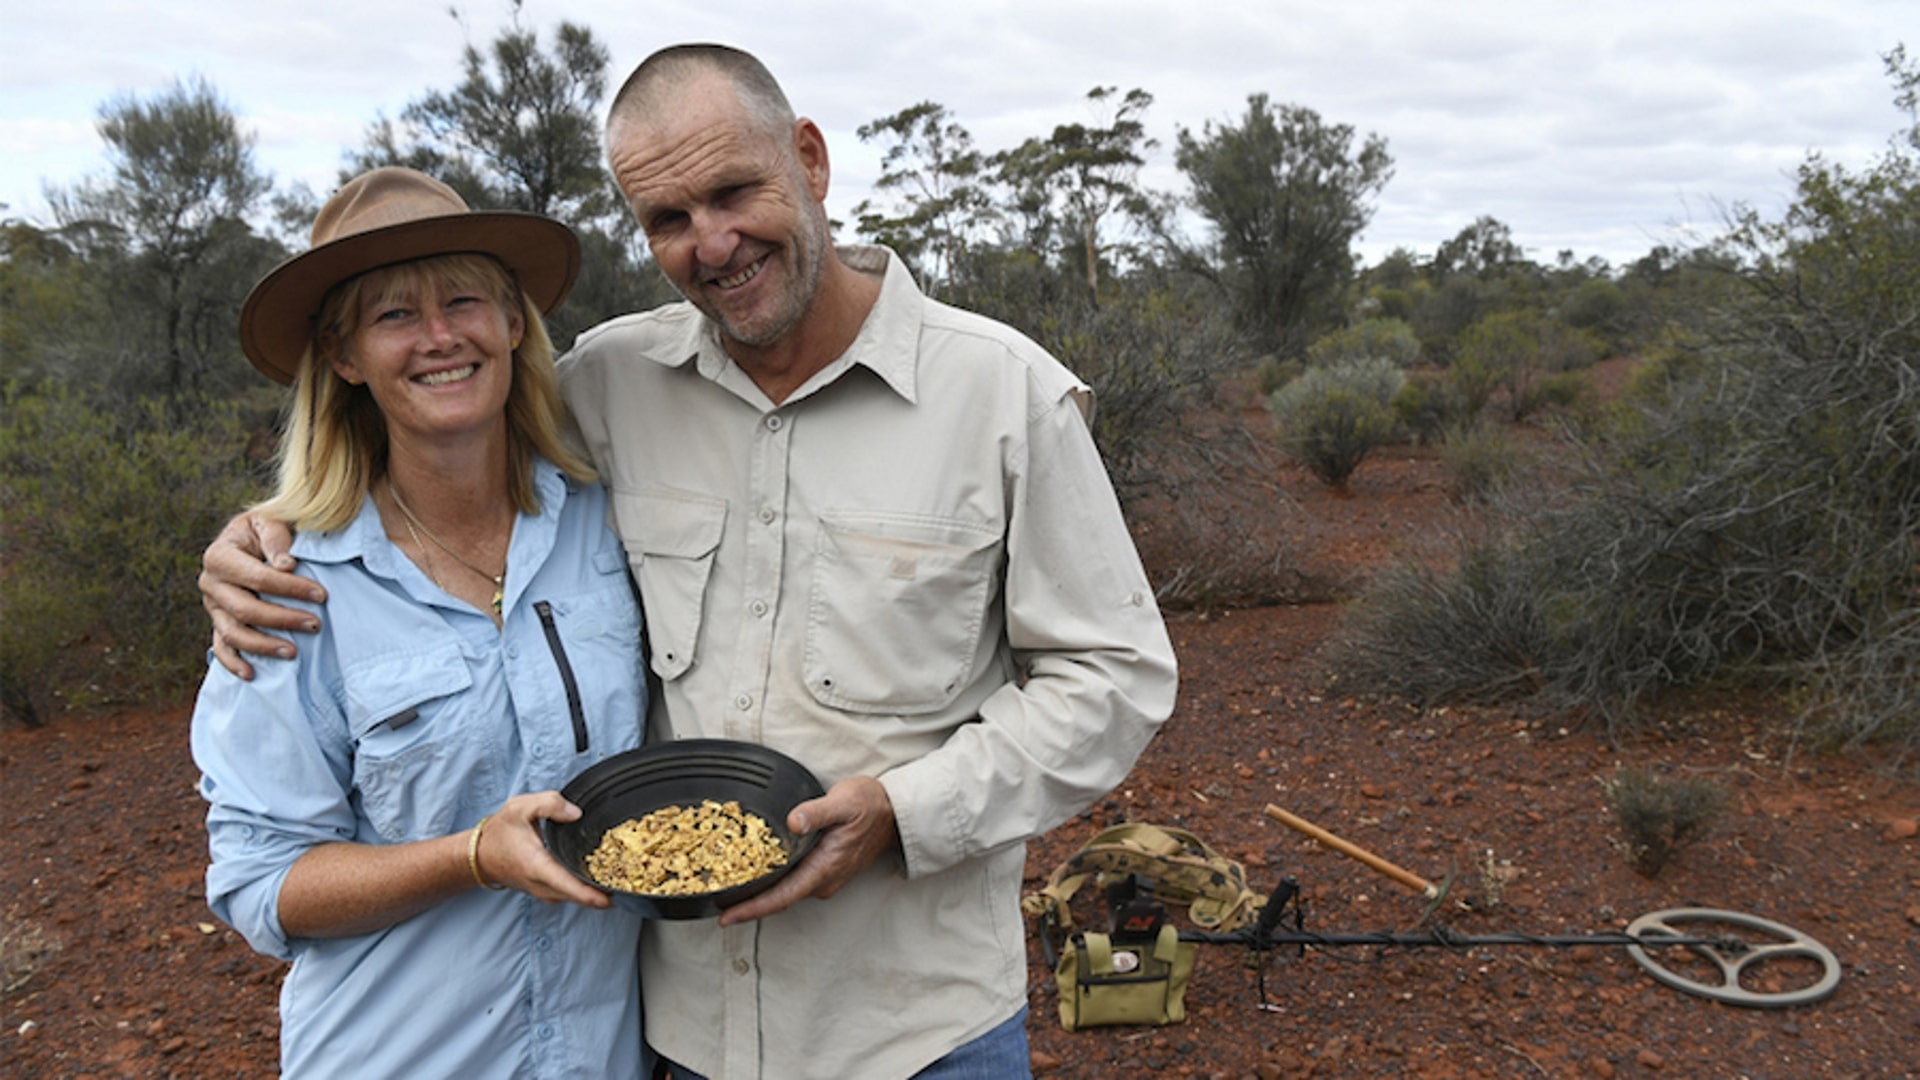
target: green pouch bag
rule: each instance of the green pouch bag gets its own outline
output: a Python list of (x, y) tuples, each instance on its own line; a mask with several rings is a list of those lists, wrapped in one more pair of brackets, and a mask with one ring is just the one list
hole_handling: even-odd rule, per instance
[(1056, 966), (1060, 1019), (1066, 1030), (1112, 1025), (1162, 1025), (1185, 1021), (1184, 992), (1196, 960), (1196, 945), (1179, 941), (1177, 928), (1166, 923), (1153, 939), (1122, 939), (1117, 944), (1112, 935), (1087, 932), (1072, 935)]

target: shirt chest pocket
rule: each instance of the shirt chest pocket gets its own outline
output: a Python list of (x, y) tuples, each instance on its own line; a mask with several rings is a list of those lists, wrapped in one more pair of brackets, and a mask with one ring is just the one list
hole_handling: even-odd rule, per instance
[(968, 682), (981, 648), (980, 638), (997, 577), (1001, 535), (993, 529), (964, 522), (900, 516), (836, 514), (823, 516), (816, 547), (807, 615), (804, 677), (810, 692), (821, 704), (854, 712), (909, 714), (934, 711), (950, 704)]
[(693, 664), (701, 627), (705, 595), (726, 522), (727, 504), (722, 500), (675, 492), (615, 492), (613, 496), (615, 516), (633, 573), (640, 586), (652, 669), (664, 680), (674, 680)]
[(365, 662), (346, 672), (346, 717), (354, 743), (353, 786), (362, 812), (383, 842), (397, 843), (443, 835), (504, 799), (503, 748), (496, 744), (500, 723), (475, 716), (464, 694), (472, 687), (472, 672), (456, 644), (425, 652), (395, 655)]

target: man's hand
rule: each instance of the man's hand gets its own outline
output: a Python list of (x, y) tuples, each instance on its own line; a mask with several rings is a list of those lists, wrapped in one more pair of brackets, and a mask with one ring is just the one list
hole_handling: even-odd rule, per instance
[(821, 831), (819, 843), (794, 870), (768, 891), (725, 910), (718, 921), (723, 926), (731, 926), (777, 913), (808, 897), (826, 900), (883, 855), (899, 847), (898, 831), (890, 800), (883, 785), (873, 777), (858, 776), (835, 783), (823, 797), (797, 805), (788, 816), (788, 826), (796, 835)]
[(320, 622), (309, 614), (261, 600), (257, 594), (299, 598), (318, 603), (325, 601), (325, 591), (317, 583), (292, 573), (295, 561), (289, 553), (293, 534), (284, 524), (244, 513), (230, 521), (203, 554), (203, 570), (198, 580), (203, 602), (213, 624), (212, 649), (216, 659), (232, 674), (250, 681), (254, 671), (241, 653), (292, 658), (297, 652), (292, 642), (260, 631), (264, 629), (304, 632), (318, 631)]

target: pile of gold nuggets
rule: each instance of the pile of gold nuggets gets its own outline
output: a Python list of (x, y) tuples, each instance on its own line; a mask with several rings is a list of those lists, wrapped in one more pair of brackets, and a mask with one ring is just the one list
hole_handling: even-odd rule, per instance
[(786, 848), (763, 818), (742, 809), (738, 802), (706, 800), (698, 807), (667, 806), (610, 828), (587, 860), (587, 872), (604, 887), (642, 895), (685, 896), (719, 891), (755, 880), (787, 862)]

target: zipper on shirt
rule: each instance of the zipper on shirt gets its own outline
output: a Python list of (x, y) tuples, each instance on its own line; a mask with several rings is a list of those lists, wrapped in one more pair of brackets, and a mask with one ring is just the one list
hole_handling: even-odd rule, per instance
[(577, 683), (556, 624), (550, 602), (542, 600), (533, 605), (538, 615), (565, 689), (575, 740), (576, 753), (583, 753), (588, 749), (589, 737)]

